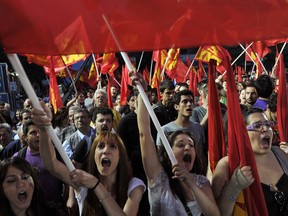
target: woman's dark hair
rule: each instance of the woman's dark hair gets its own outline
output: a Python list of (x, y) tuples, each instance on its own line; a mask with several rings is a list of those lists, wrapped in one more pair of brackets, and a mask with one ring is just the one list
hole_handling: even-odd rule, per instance
[[(88, 158), (88, 164), (87, 171), (91, 174), (95, 176), (99, 179), (99, 172), (96, 165), (95, 160), (95, 151), (97, 147), (100, 143), (113, 143), (118, 145), (119, 153), (119, 161), (117, 169), (116, 182), (117, 186), (116, 187), (116, 198), (115, 200), (122, 209), (127, 201), (127, 192), (130, 181), (132, 177), (132, 168), (126, 152), (126, 149), (124, 144), (120, 137), (114, 132), (104, 131), (99, 134), (95, 139), (92, 145)], [(103, 215), (103, 211), (106, 212), (102, 208), (100, 202), (98, 198), (92, 190), (88, 190), (88, 193), (85, 201), (82, 215), (86, 215), (93, 216)]]
[[(174, 196), (179, 198), (183, 204), (187, 202), (185, 195), (185, 192), (181, 186), (179, 180), (177, 179), (172, 179), (173, 174), (172, 171), (172, 166), (171, 162), (163, 145), (162, 144), (160, 148), (158, 154), (162, 165), (164, 169), (168, 176), (170, 188)], [(178, 130), (168, 135), (168, 141), (171, 147), (173, 147), (176, 137), (181, 134), (185, 134), (189, 136), (193, 141), (196, 154), (192, 170), (190, 171), (191, 173), (200, 174), (203, 166), (203, 154), (201, 154), (201, 146), (197, 145), (196, 144), (195, 139), (190, 131), (186, 130)], [(199, 151), (199, 156), (198, 154)]]
[(249, 124), (248, 119), (248, 118), (251, 114), (258, 113), (263, 113), (265, 115), (262, 109), (258, 108), (252, 108), (247, 110), (246, 109), (243, 113), (242, 111), (242, 115), (244, 119), (245, 124), (247, 125)]
[(47, 208), (47, 207), (44, 201), (44, 196), (41, 187), (33, 170), (29, 163), (24, 159), (19, 157), (14, 157), (3, 160), (0, 164), (0, 184), (1, 182), (0, 191), (0, 216), (14, 216), (14, 214), (10, 206), (10, 205), (9, 201), (5, 195), (3, 185), (8, 169), (12, 166), (30, 175), (32, 178), (34, 182), (34, 189), (32, 198), (31, 203), (28, 209), (27, 208), (27, 212), (31, 213), (31, 215), (48, 215)]

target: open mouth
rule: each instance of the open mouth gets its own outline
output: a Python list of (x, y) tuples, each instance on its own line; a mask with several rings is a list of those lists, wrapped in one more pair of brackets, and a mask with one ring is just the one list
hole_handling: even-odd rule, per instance
[(261, 139), (261, 145), (265, 148), (269, 148), (270, 146), (270, 137), (268, 136)]
[(185, 154), (183, 158), (183, 161), (186, 163), (191, 163), (191, 155), (187, 154)]
[(21, 201), (25, 201), (26, 200), (28, 196), (27, 192), (23, 191), (18, 194), (18, 199)]
[(101, 163), (104, 168), (109, 168), (111, 164), (111, 161), (107, 158), (103, 158), (105, 159), (102, 159)]

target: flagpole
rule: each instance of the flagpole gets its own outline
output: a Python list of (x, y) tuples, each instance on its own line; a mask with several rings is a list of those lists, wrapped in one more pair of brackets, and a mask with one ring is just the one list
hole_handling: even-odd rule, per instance
[[(139, 82), (138, 83), (137, 81), (136, 86), (141, 96), (149, 114), (156, 128), (160, 138), (162, 141), (169, 158), (172, 164), (172, 165), (176, 165), (177, 161), (170, 145), (168, 141), (154, 112), (152, 108), (149, 100), (142, 86)], [(118, 40), (104, 14), (102, 16), (109, 30), (113, 37), (113, 38), (116, 43), (125, 62), (130, 72), (134, 70), (133, 66), (126, 52), (121, 51), (122, 49)]]
[(153, 63), (153, 59), (151, 58), (150, 70), (149, 79), (149, 85), (151, 85), (152, 75)]
[(67, 65), (66, 65), (64, 60), (63, 59), (61, 54), (60, 57), (61, 55), (61, 59), (65, 67), (65, 69), (67, 72), (70, 78), (74, 88), (75, 93), (77, 93), (77, 89), (74, 81), (71, 74), (69, 69)]
[[(43, 109), (33, 88), (31, 84), (17, 55), (15, 54), (7, 54), (7, 56), (13, 66), (13, 67), (17, 73), (20, 81), (25, 91), (32, 103), (34, 107), (38, 109), (43, 111)], [(59, 139), (55, 133), (51, 125), (49, 126), (45, 126), (51, 139), (69, 170), (70, 171), (76, 170), (75, 169), (75, 168), (65, 151)]]
[(241, 48), (242, 48), (252, 61), (255, 65), (256, 63), (251, 56), (243, 46), (240, 42), (239, 44)]
[(278, 55), (274, 65), (272, 69), (272, 74), (274, 74), (276, 67), (280, 58), (281, 53), (282, 54), (287, 43), (287, 38), (283, 45)]
[(97, 64), (94, 53), (92, 53), (92, 56), (94, 64), (97, 74), (98, 77), (102, 76), (101, 75), (98, 69)]
[[(167, 51), (167, 55), (164, 65), (162, 69), (161, 75), (162, 81), (164, 77), (165, 68), (168, 62), (169, 58), (168, 52)], [(160, 49), (160, 57), (161, 55), (160, 61), (162, 61), (162, 54)]]
[(143, 50), (141, 54), (141, 55), (138, 66), (137, 71), (138, 72), (139, 72), (140, 66), (143, 58), (144, 52)]
[(188, 75), (193, 66), (195, 59), (194, 57), (187, 71), (184, 79), (185, 79), (184, 82), (186, 79), (186, 78)]
[[(252, 47), (253, 42), (249, 44), (241, 53), (232, 63), (231, 65), (233, 66), (236, 62), (247, 50), (251, 45)], [(246, 62), (246, 61), (245, 60), (245, 62)], [(245, 67), (245, 69), (246, 69), (246, 68)]]

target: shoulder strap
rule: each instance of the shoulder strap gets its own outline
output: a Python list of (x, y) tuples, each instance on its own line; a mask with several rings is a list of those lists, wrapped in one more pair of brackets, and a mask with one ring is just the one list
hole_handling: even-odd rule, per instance
[(272, 146), (271, 151), (272, 149), (273, 154), (274, 153), (278, 160), (282, 168), (286, 175), (288, 175), (288, 165), (285, 153), (280, 148), (276, 146)]
[(17, 156), (25, 159), (27, 151), (27, 146), (25, 146), (18, 151), (18, 155)]

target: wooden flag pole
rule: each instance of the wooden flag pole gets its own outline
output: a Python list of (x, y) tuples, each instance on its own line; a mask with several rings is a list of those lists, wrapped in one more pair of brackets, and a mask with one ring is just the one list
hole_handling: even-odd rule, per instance
[[(13, 66), (13, 67), (17, 73), (20, 81), (25, 91), (32, 103), (34, 107), (40, 110), (44, 110), (43, 109), (40, 104), (35, 92), (31, 84), (17, 55), (15, 54), (7, 54), (7, 56)], [(59, 139), (55, 133), (51, 125), (50, 126), (46, 126), (48, 133), (50, 137), (62, 158), (64, 162), (68, 168), (70, 172), (74, 170), (75, 170), (75, 168), (65, 151)]]

